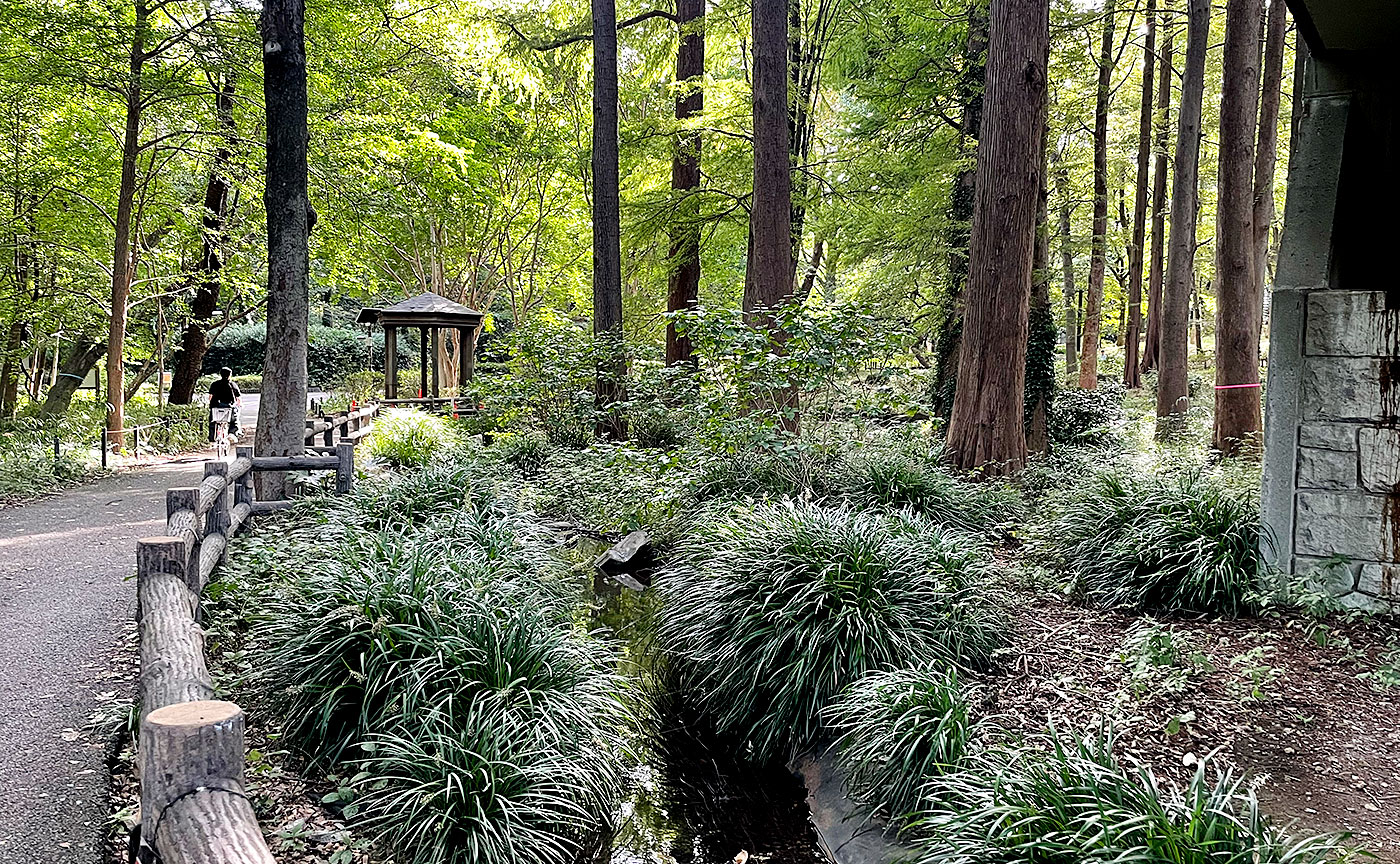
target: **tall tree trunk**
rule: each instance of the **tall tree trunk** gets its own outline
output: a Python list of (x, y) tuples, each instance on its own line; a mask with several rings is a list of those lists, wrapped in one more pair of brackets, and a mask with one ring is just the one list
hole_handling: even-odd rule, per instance
[(1036, 233), (1032, 265), (1032, 283), (1028, 319), (1028, 333), (1025, 368), (1026, 442), (1028, 450), (1033, 453), (1047, 453), (1050, 449), (1049, 428), (1049, 411), (1055, 388), (1056, 330), (1050, 296), (1050, 228), (1048, 218), (1048, 149), (1047, 145), (1048, 123), (1042, 123), (1041, 172), (1036, 221)]
[(0, 365), (0, 418), (9, 419), (15, 417), (18, 407), (20, 360), (24, 347), (23, 343), (24, 323), (21, 317), (21, 310), (16, 308), (6, 334), (4, 345), (3, 361)]
[[(753, 104), (754, 171), (750, 232), (751, 252), (747, 264), (743, 309), (749, 324), (769, 328), (775, 343), (781, 339), (770, 311), (790, 300), (793, 291), (791, 166), (788, 97), (788, 26), (790, 10), (786, 0), (752, 0), (753, 82), (752, 94)], [(797, 391), (790, 387), (773, 395), (773, 407), (783, 413), (785, 429), (797, 429)]]
[(801, 258), (811, 184), (807, 172), (814, 138), (816, 101), (820, 93), (821, 76), (838, 5), (834, 0), (817, 0), (811, 11), (811, 19), (805, 21), (802, 12), (802, 0), (789, 0), (788, 55), (788, 69), (791, 85), (789, 108), (789, 147), (792, 171), (791, 184), (791, 230), (792, 234), (790, 276), (794, 283)]
[(1156, 11), (1155, 0), (1147, 0), (1146, 19), (1146, 32), (1144, 42), (1142, 87), (1137, 154), (1137, 167), (1128, 281), (1127, 323), (1124, 336), (1125, 354), (1124, 384), (1131, 389), (1141, 388), (1142, 384), (1139, 360), (1139, 344), (1142, 326), (1141, 306), (1142, 300), (1142, 282), (1145, 246), (1146, 213), (1148, 206), (1148, 177), (1152, 143)]
[(144, 0), (136, 0), (134, 26), (129, 61), (121, 171), (114, 227), (114, 243), (107, 352), (106, 428), (118, 450), (122, 449), (124, 421), (124, 347), (128, 305), (135, 261), (131, 243), (139, 140), (143, 109), (142, 80), (149, 12)]
[(1262, 24), (1262, 0), (1229, 0), (1227, 5), (1220, 116), (1219, 193), (1216, 234), (1217, 286), (1215, 415), (1213, 447), (1229, 456), (1258, 452), (1261, 415), (1259, 364), (1259, 338), (1262, 298), (1256, 272), (1257, 249), (1254, 220), (1254, 166), (1260, 89), (1259, 36)]
[(1188, 0), (1188, 29), (1175, 150), (1170, 236), (1166, 276), (1163, 286), (1157, 398), (1157, 436), (1166, 438), (1179, 431), (1189, 406), (1188, 371), (1188, 343), (1196, 243), (1200, 138), (1206, 52), (1208, 46), (1211, 11), (1210, 0)]
[(1079, 388), (1094, 390), (1097, 386), (1108, 218), (1107, 135), (1107, 126), (1112, 79), (1115, 0), (1105, 0), (1103, 11), (1103, 26), (1095, 105), (1093, 187), (1094, 193), (1089, 281), (1083, 321), (1079, 376)]
[(39, 414), (46, 418), (59, 418), (66, 414), (70, 406), (73, 395), (104, 354), (106, 347), (98, 341), (80, 336), (65, 355), (58, 359), (58, 376), (47, 392)]
[(190, 307), (190, 320), (182, 336), (181, 348), (172, 378), (169, 399), (172, 404), (188, 404), (192, 401), (209, 343), (207, 328), (217, 308), (220, 295), (225, 239), (224, 235), (230, 187), (230, 159), (236, 133), (233, 115), (233, 104), (236, 88), (235, 81), (231, 72), (224, 80), (216, 97), (216, 114), (223, 137), (214, 155), (206, 187), (202, 216), (201, 255), (196, 268), (200, 280)]
[(1144, 372), (1157, 368), (1160, 341), (1163, 270), (1166, 231), (1169, 115), (1172, 74), (1172, 37), (1164, 7), (1162, 19), (1163, 29), (1163, 42), (1157, 89), (1157, 105), (1155, 121), (1154, 168), (1152, 194), (1152, 224), (1149, 277), (1148, 314), (1142, 367)]
[[(313, 220), (308, 194), (308, 107), (303, 0), (264, 0), (260, 22), (262, 40), (267, 137), (266, 204), (268, 239), (268, 274), (267, 327), (260, 409), (254, 444), (259, 455), (287, 455), (304, 453), (304, 425), (307, 407), (307, 358), (309, 319), (309, 234)], [(260, 497), (275, 499), (285, 497), (285, 474), (265, 472), (258, 475)]]
[(621, 274), (618, 112), (617, 27), (615, 0), (592, 0), (593, 44), (592, 217), (593, 222), (593, 331), (599, 354), (595, 385), (595, 406), (600, 411), (596, 434), (615, 440), (626, 438), (625, 418), (619, 411), (608, 407), (625, 399), (626, 362), (623, 339)]
[(954, 404), (947, 439), (953, 461), (962, 469), (982, 469), (985, 475), (1004, 475), (1022, 469), (1027, 455), (1024, 422), (1025, 355), (1035, 238), (1041, 189), (1049, 39), (1048, 0), (993, 0), (991, 5), (984, 122), (978, 148), (976, 190), (962, 343), (972, 348), (960, 358)]
[(969, 264), (968, 252), (976, 194), (975, 187), (977, 172), (975, 157), (983, 114), (989, 21), (987, 0), (971, 0), (968, 7), (968, 28), (963, 53), (962, 70), (958, 80), (958, 100), (961, 107), (959, 123), (958, 151), (970, 159), (954, 176), (950, 197), (949, 218), (944, 234), (947, 252), (948, 280), (947, 292), (937, 336), (934, 384), (935, 409), (943, 416), (950, 416), (958, 373), (958, 364), (963, 324), (963, 295), (968, 280)]
[[(670, 264), (668, 300), (668, 312), (674, 313), (694, 308), (697, 304), (701, 272), (700, 251), (701, 227), (699, 222), (698, 201), (694, 194), (700, 185), (701, 136), (699, 132), (685, 129), (685, 123), (702, 114), (704, 97), (703, 80), (705, 61), (704, 0), (676, 0), (675, 6), (680, 35), (676, 66), (677, 91), (674, 115), (682, 129), (677, 133), (672, 162), (672, 187), (676, 208), (670, 241)], [(666, 340), (666, 365), (695, 364), (691, 339), (677, 335), (675, 322), (667, 323)]]
[[(1261, 296), (1267, 282), (1269, 238), (1275, 214), (1274, 185), (1277, 156), (1278, 129), (1288, 18), (1285, 0), (1270, 0), (1265, 43), (1261, 101), (1259, 117), (1258, 144), (1255, 154), (1253, 208), (1256, 278)], [(1262, 314), (1258, 322), (1262, 328)]]
[(1059, 200), (1059, 225), (1060, 253), (1063, 284), (1062, 288), (1066, 335), (1065, 342), (1066, 376), (1076, 374), (1078, 364), (1078, 349), (1079, 330), (1077, 296), (1075, 276), (1070, 202), (1067, 171), (1060, 162), (1062, 157), (1058, 150), (1054, 157), (1058, 166), (1055, 173), (1057, 193)]

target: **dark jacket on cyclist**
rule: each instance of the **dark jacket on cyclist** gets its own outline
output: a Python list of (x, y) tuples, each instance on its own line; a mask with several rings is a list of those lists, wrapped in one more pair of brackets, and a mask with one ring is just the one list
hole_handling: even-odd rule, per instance
[[(209, 392), (209, 402), (210, 408), (232, 408), (228, 431), (228, 435), (236, 435), (239, 431), (239, 414), (236, 402), (242, 394), (238, 386), (230, 377), (221, 377), (211, 384)], [(209, 426), (209, 439), (212, 443), (215, 439), (215, 429), (211, 414)]]

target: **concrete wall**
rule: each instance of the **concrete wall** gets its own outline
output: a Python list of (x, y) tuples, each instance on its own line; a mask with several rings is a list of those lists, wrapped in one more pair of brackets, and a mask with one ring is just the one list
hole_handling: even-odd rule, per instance
[(1346, 566), (1332, 569), (1328, 588), (1354, 607), (1380, 607), (1400, 603), (1400, 269), (1396, 262), (1400, 235), (1363, 220), (1394, 222), (1377, 211), (1393, 210), (1394, 150), (1386, 140), (1396, 114), (1390, 80), (1368, 74), (1364, 58), (1342, 57), (1308, 61), (1289, 170), (1285, 223), (1272, 301), (1263, 499), (1265, 520), (1277, 541), (1273, 559), (1285, 572), (1303, 573), (1338, 556), (1346, 559)]

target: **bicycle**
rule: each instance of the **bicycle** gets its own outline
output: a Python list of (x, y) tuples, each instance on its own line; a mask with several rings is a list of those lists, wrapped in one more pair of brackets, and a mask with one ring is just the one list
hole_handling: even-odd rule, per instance
[(211, 422), (214, 428), (214, 441), (216, 458), (222, 460), (227, 458), (230, 448), (230, 440), (228, 432), (232, 417), (233, 407), (211, 407)]

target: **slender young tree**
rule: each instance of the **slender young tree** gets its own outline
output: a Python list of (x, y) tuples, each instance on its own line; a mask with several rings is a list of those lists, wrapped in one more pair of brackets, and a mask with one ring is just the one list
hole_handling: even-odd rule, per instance
[(1148, 309), (1142, 368), (1144, 372), (1157, 368), (1160, 339), (1160, 322), (1166, 229), (1170, 95), (1172, 76), (1172, 38), (1165, 3), (1161, 18), (1162, 50), (1157, 87), (1157, 104), (1155, 120), (1154, 167), (1152, 193), (1152, 222), (1149, 275)]
[[(685, 124), (703, 113), (703, 79), (705, 63), (704, 0), (676, 0), (675, 10), (680, 34), (676, 66), (676, 87), (675, 117), (682, 129), (677, 133), (672, 161), (672, 187), (676, 210), (670, 241), (670, 271), (668, 281), (668, 311), (673, 313), (693, 308), (697, 303), (701, 272), (700, 251), (701, 230), (695, 193), (700, 185), (701, 136), (699, 132), (685, 128)], [(666, 365), (694, 364), (692, 341), (678, 334), (673, 321), (668, 323), (666, 334)]]
[(1065, 339), (1064, 346), (1067, 376), (1077, 375), (1079, 333), (1077, 295), (1075, 279), (1070, 193), (1068, 186), (1068, 172), (1063, 163), (1063, 152), (1069, 142), (1064, 137), (1051, 157), (1054, 166), (1056, 192), (1059, 199), (1058, 220), (1059, 247), (1062, 275), (1062, 295), (1065, 325)]
[(1049, 420), (1050, 409), (1055, 387), (1055, 361), (1057, 329), (1055, 325), (1050, 296), (1050, 229), (1048, 211), (1048, 123), (1042, 125), (1041, 159), (1042, 163), (1036, 222), (1036, 233), (1032, 265), (1032, 284), (1029, 307), (1025, 386), (1026, 439), (1028, 451), (1034, 453), (1046, 453), (1050, 451)]
[(598, 435), (619, 441), (626, 437), (625, 421), (621, 414), (607, 407), (625, 398), (626, 359), (623, 347), (621, 272), (618, 112), (617, 25), (615, 0), (592, 0), (593, 46), (592, 210), (593, 228), (593, 333), (600, 347), (595, 386), (595, 403), (600, 412)]
[(1078, 383), (1081, 389), (1097, 388), (1099, 343), (1101, 332), (1108, 218), (1107, 133), (1113, 63), (1115, 0), (1105, 0), (1103, 11), (1103, 29), (1098, 71), (1094, 123), (1094, 156), (1093, 179), (1094, 193), (1089, 284), (1082, 325), (1082, 340)]
[(1262, 90), (1259, 117), (1258, 144), (1255, 154), (1253, 203), (1256, 276), (1261, 294), (1267, 281), (1268, 269), (1267, 265), (1270, 233), (1275, 214), (1274, 184), (1277, 159), (1278, 129), (1287, 33), (1288, 15), (1284, 0), (1270, 0), (1265, 39)]
[(1027, 455), (1024, 421), (1025, 352), (1034, 249), (1042, 178), (1049, 36), (1048, 0), (992, 0), (984, 114), (978, 149), (976, 191), (969, 259), (970, 264), (962, 342), (972, 348), (960, 358), (954, 403), (947, 439), (953, 462), (963, 469), (981, 469), (984, 475), (1005, 475), (1022, 469)]
[(1187, 42), (1177, 127), (1171, 206), (1171, 226), (1166, 275), (1163, 286), (1157, 398), (1157, 437), (1169, 437), (1179, 430), (1189, 406), (1188, 373), (1188, 344), (1196, 242), (1200, 141), (1206, 53), (1208, 47), (1211, 11), (1210, 0), (1188, 0)]
[(745, 273), (744, 312), (754, 324), (766, 323), (769, 317), (762, 313), (783, 304), (792, 294), (791, 245), (791, 174), (789, 152), (788, 71), (788, 7), (785, 0), (752, 0), (754, 174), (750, 229), (752, 248)]
[[(290, 455), (304, 452), (304, 426), (307, 407), (307, 370), (309, 235), (314, 219), (308, 196), (308, 99), (304, 29), (305, 13), (304, 0), (264, 0), (260, 21), (263, 56), (267, 160), (265, 201), (268, 237), (268, 269), (267, 330), (259, 420), (254, 438), (258, 455)], [(260, 497), (283, 498), (285, 493), (285, 474), (265, 472), (258, 475)]]
[(1139, 345), (1142, 327), (1142, 282), (1146, 234), (1146, 214), (1148, 207), (1148, 181), (1152, 142), (1156, 15), (1155, 0), (1147, 0), (1143, 58), (1143, 67), (1132, 232), (1129, 266), (1128, 286), (1127, 323), (1124, 335), (1125, 357), (1124, 384), (1131, 389), (1141, 388), (1142, 384), (1139, 356)]
[(1262, 0), (1231, 0), (1227, 3), (1220, 117), (1219, 192), (1216, 233), (1217, 290), (1214, 448), (1228, 456), (1257, 452), (1257, 440), (1261, 427), (1258, 320), (1262, 314), (1261, 284), (1256, 277), (1256, 244), (1254, 220), (1254, 168), (1260, 85), (1258, 37), (1262, 26)]

